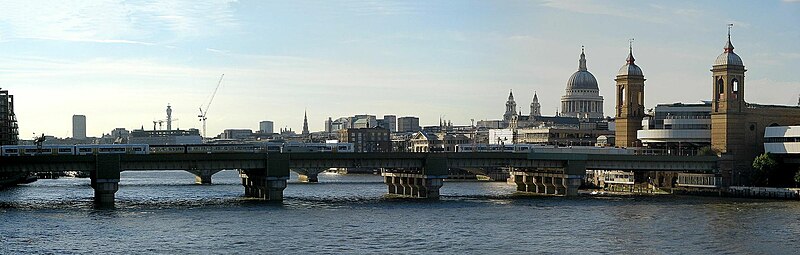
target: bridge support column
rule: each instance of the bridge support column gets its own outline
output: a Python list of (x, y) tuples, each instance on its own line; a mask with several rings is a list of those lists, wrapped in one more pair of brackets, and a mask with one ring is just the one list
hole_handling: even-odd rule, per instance
[(220, 170), (190, 170), (188, 171), (195, 175), (195, 183), (198, 184), (211, 184), (212, 182), (212, 176), (218, 172), (222, 171)]
[(566, 187), (565, 194), (567, 196), (577, 196), (578, 194), (578, 190), (580, 186), (583, 179), (583, 175), (566, 175), (564, 179), (563, 178), (565, 189)]
[(528, 189), (528, 176), (520, 174), (520, 172), (511, 172), (511, 176), (510, 179), (512, 179), (514, 184), (517, 186), (517, 191), (520, 192), (529, 192)]
[(555, 185), (554, 185), (552, 176), (546, 176), (544, 177), (543, 178), (544, 190), (544, 194), (555, 195), (556, 195)]
[(534, 192), (540, 194), (546, 194), (546, 185), (545, 187), (543, 176), (540, 174), (534, 173), (533, 180), (535, 187), (536, 187)]
[(554, 191), (556, 195), (565, 195), (566, 193), (565, 178), (561, 177), (553, 177), (552, 179), (554, 187)]
[(119, 188), (121, 165), (119, 155), (96, 155), (95, 170), (90, 173), (91, 185), (94, 190), (94, 203), (100, 206), (113, 206), (115, 201), (115, 194)]
[(288, 178), (272, 177), (260, 176), (256, 175), (255, 177), (246, 174), (242, 174), (242, 180), (245, 191), (245, 196), (249, 197), (262, 199), (268, 201), (283, 201), (283, 191), (286, 187)]
[(383, 173), (384, 180), (388, 187), (388, 194), (420, 198), (439, 198), (439, 189), (440, 189), (446, 176), (431, 176), (419, 174), (401, 173)]
[(273, 153), (267, 154), (266, 169), (248, 169), (240, 170), (240, 175), (245, 191), (245, 196), (257, 198), (269, 201), (283, 201), (283, 191), (287, 186), (287, 181), (289, 178), (289, 158), (287, 154)]
[(387, 184), (388, 188), (388, 193), (391, 194), (397, 194), (398, 192), (399, 183), (396, 183), (400, 180), (399, 179), (393, 176), (388, 176), (384, 175), (384, 183)]
[(578, 194), (577, 192), (582, 180), (582, 176), (578, 175), (572, 175), (548, 173), (530, 172), (515, 171), (509, 173), (514, 176), (514, 182), (517, 186), (517, 191), (522, 192), (527, 192), (539, 194), (553, 195), (574, 196)]
[(325, 171), (325, 168), (297, 168), (292, 170), (298, 173), (298, 180), (301, 182), (313, 183), (317, 183), (318, 181), (318, 174)]

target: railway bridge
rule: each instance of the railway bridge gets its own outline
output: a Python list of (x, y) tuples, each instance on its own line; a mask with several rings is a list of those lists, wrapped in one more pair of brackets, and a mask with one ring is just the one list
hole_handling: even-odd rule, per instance
[(246, 196), (269, 200), (282, 200), (290, 169), (317, 169), (362, 167), (383, 169), (382, 175), (388, 187), (388, 193), (412, 197), (435, 198), (439, 196), (439, 189), (451, 168), (469, 169), (508, 168), (519, 191), (571, 196), (576, 195), (578, 187), (587, 170), (668, 171), (708, 172), (716, 170), (717, 157), (707, 156), (625, 155), (550, 153), (477, 152), (461, 153), (412, 153), (402, 152), (380, 153), (333, 153), (325, 152), (285, 153), (270, 152), (262, 153), (176, 154), (111, 154), (89, 155), (48, 155), (0, 157), (0, 174), (39, 172), (85, 171), (90, 173), (91, 185), (95, 192), (95, 202), (99, 204), (113, 204), (122, 171), (186, 170), (196, 175), (199, 183), (210, 183), (211, 175), (224, 169), (239, 169)]

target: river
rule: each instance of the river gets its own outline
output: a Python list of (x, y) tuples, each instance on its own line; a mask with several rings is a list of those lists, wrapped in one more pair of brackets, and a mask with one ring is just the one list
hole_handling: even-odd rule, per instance
[(253, 254), (318, 253), (488, 254), (575, 253), (678, 254), (796, 254), (800, 245), (800, 201), (786, 201), (662, 195), (658, 196), (576, 197), (539, 197), (514, 194), (515, 186), (500, 182), (445, 182), (438, 200), (392, 198), (385, 195), (387, 189), (380, 176), (320, 174), (320, 183), (311, 184), (299, 183), (293, 173), (282, 203), (267, 203), (244, 198), (237, 171), (223, 171), (213, 176), (214, 185), (195, 185), (193, 174), (181, 171), (123, 172), (114, 209), (94, 209), (88, 179), (67, 178), (44, 180), (0, 191), (0, 254), (79, 254), (90, 253), (119, 254), (202, 254), (237, 253)]

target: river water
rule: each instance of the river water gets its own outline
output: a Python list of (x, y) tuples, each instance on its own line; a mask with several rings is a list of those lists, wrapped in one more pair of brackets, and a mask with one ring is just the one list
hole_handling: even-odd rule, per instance
[(115, 209), (94, 209), (92, 203), (93, 192), (87, 179), (68, 178), (44, 180), (0, 191), (0, 254), (79, 254), (88, 253), (119, 254), (202, 254), (238, 253), (252, 254), (345, 253), (485, 254), (578, 253), (675, 254), (797, 254), (800, 247), (800, 201), (787, 201), (678, 196), (558, 197), (534, 197), (514, 194), (514, 186), (499, 182), (445, 182), (439, 200), (403, 199), (384, 196), (387, 189), (380, 176), (320, 174), (320, 183), (312, 184), (297, 183), (293, 173), (282, 203), (268, 203), (244, 198), (237, 171), (223, 171), (213, 176), (214, 185), (194, 185), (194, 175), (181, 171), (123, 172)]

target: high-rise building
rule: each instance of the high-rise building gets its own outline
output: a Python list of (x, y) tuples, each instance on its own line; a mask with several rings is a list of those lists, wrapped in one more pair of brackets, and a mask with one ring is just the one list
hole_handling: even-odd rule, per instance
[(398, 120), (398, 132), (417, 132), (421, 130), (421, 129), (419, 125), (419, 117), (407, 116), (405, 117), (400, 117)]
[(383, 124), (385, 128), (389, 129), (390, 132), (396, 132), (397, 130), (397, 120), (395, 115), (384, 115), (383, 118)]
[(325, 122), (324, 124), (325, 128), (325, 132), (328, 133), (332, 132), (333, 130), (333, 121), (331, 117), (329, 117)]
[(274, 133), (274, 125), (272, 121), (262, 121), (260, 122), (259, 123), (259, 129), (260, 133), (265, 134), (270, 134)]
[(72, 138), (82, 140), (87, 138), (86, 131), (86, 116), (84, 115), (73, 115), (72, 120)]
[(603, 118), (603, 97), (599, 95), (599, 91), (598, 84), (595, 77), (589, 72), (587, 68), (585, 55), (583, 49), (579, 61), (579, 69), (568, 80), (566, 89), (566, 93), (561, 99), (561, 112), (559, 116), (583, 118), (593, 118), (591, 119)]
[(14, 104), (13, 95), (10, 95), (7, 90), (0, 89), (0, 145), (16, 145), (18, 141), (18, 128), (17, 123), (14, 112)]

